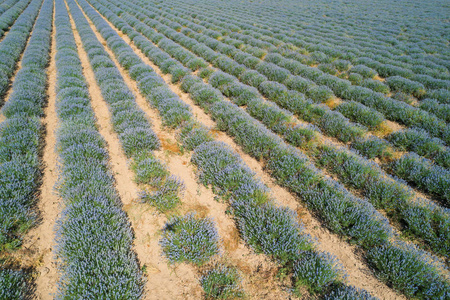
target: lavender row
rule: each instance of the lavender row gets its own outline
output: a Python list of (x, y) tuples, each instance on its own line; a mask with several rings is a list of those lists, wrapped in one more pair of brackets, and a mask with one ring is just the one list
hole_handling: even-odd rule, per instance
[[(12, 87), (13, 91), (7, 104), (3, 107), (2, 112), (6, 118), (0, 125), (0, 251), (6, 251), (17, 250), (20, 246), (25, 233), (37, 222), (38, 216), (35, 206), (38, 196), (38, 189), (40, 184), (42, 163), (40, 159), (40, 151), (42, 144), (42, 132), (43, 128), (40, 118), (43, 112), (42, 108), (46, 101), (47, 73), (51, 40), (53, 8), (53, 0), (45, 0), (43, 4), (39, 2), (34, 3), (36, 11), (42, 5), (32, 34), (23, 56), (22, 68), (17, 74)], [(31, 291), (29, 270), (16, 269), (14, 260), (6, 259), (1, 263), (0, 278), (0, 299), (24, 299)]]
[[(49, 60), (50, 38), (52, 27), (51, 21), (53, 9), (52, 2), (47, 0), (42, 8), (33, 33), (25, 52), (22, 68), (18, 73), (12, 87), (13, 91), (8, 102), (1, 111), (6, 118), (0, 125), (0, 153), (2, 188), (0, 193), (1, 213), (1, 248), (13, 248), (20, 245), (22, 236), (34, 223), (36, 215), (32, 208), (36, 201), (36, 192), (39, 186), (40, 170), (39, 150), (40, 152), (42, 126), (40, 120), (43, 112), (42, 108), (46, 100), (47, 74), (47, 65)], [(42, 3), (36, 2), (36, 10)]]
[(1, 17), (7, 13), (12, 8), (16, 6), (16, 4), (21, 3), (14, 0), (7, 0), (0, 4), (0, 17)]
[[(318, 131), (314, 128), (292, 122), (292, 116), (275, 105), (253, 95), (253, 99), (247, 96), (253, 91), (250, 87), (240, 84), (237, 79), (220, 71), (209, 74), (209, 83), (229, 97), (237, 105), (245, 105), (249, 114), (260, 121), (273, 131), (281, 135), (283, 139), (292, 145), (305, 149), (309, 155), (316, 159), (316, 164), (327, 169), (337, 176), (343, 183), (352, 188), (357, 188), (374, 206), (385, 210), (391, 218), (398, 220), (405, 224), (405, 229), (428, 243), (435, 252), (448, 256), (450, 252), (450, 241), (447, 236), (450, 224), (449, 212), (430, 201), (423, 199), (416, 201), (414, 192), (406, 185), (382, 171), (376, 164), (361, 157), (355, 153), (328, 143), (321, 143)], [(416, 225), (420, 223), (427, 226), (421, 227)]]
[[(331, 52), (327, 51), (330, 56), (322, 52), (316, 50), (310, 55), (296, 56), (301, 58), (302, 62), (307, 63), (309, 66), (318, 64), (317, 68), (332, 75), (337, 75), (342, 78), (350, 79), (357, 77), (354, 73), (363, 75), (361, 79), (356, 82), (352, 80), (352, 83), (386, 94), (391, 90), (400, 93), (397, 96), (408, 94), (421, 98), (427, 93), (425, 89), (438, 90), (442, 89), (447, 90), (450, 86), (448, 80), (436, 79), (432, 77), (446, 76), (441, 71), (433, 70), (428, 67), (421, 65), (414, 66), (415, 70), (420, 73), (416, 75), (412, 72), (408, 70), (390, 65), (383, 64), (367, 58), (348, 57), (343, 58), (342, 54), (334, 49), (334, 53), (330, 48)], [(261, 34), (255, 33), (250, 30), (241, 33), (229, 32), (230, 36), (234, 38), (242, 39), (254, 46), (258, 46), (262, 43), (255, 37), (262, 38)], [(277, 52), (276, 46), (286, 41), (286, 36), (279, 40), (273, 37), (268, 39), (272, 43), (271, 47), (264, 49), (270, 52), (274, 51)], [(387, 77), (386, 84), (382, 82), (370, 79), (379, 74), (375, 71), (378, 70), (382, 76)], [(206, 20), (217, 24), (217, 19), (209, 18)], [(347, 70), (340, 69), (343, 63), (348, 66)], [(367, 72), (371, 72), (370, 76), (364, 76)], [(376, 70), (369, 68), (368, 66), (376, 68)], [(289, 45), (282, 45), (288, 48)], [(219, 21), (219, 25), (224, 23)], [(351, 66), (352, 61), (355, 65)], [(364, 73), (360, 73), (361, 69)], [(298, 43), (293, 43), (299, 45)]]
[(90, 97), (66, 7), (63, 0), (57, 0), (55, 17), (57, 53), (56, 57), (57, 79), (57, 113), (59, 120), (59, 127), (57, 133), (57, 149), (59, 154), (61, 175), (57, 190), (64, 202), (64, 206), (60, 217), (57, 221), (56, 252), (58, 260), (59, 273), (57, 299), (78, 298), (86, 299), (101, 296), (105, 298), (138, 299), (142, 298), (144, 279), (135, 255), (132, 250), (133, 234), (127, 217), (121, 208), (120, 199), (114, 187), (115, 183), (114, 178), (109, 168), (109, 158), (106, 148), (105, 142), (98, 132), (95, 116), (90, 105)]
[(24, 50), (40, 8), (42, 1), (33, 0), (19, 17), (10, 29), (8, 35), (4, 38), (0, 44), (0, 55), (2, 59), (0, 62), (0, 106), (4, 104), (5, 100), (4, 97), (8, 87), (9, 87), (11, 77), (16, 69), (18, 60), (20, 59), (21, 55)]
[[(280, 37), (296, 37), (300, 40), (306, 41), (309, 50), (325, 53), (332, 56), (340, 54), (338, 50), (343, 49), (342, 55), (356, 55), (356, 57), (366, 54), (375, 55), (378, 61), (382, 54), (387, 61), (391, 60), (395, 65), (407, 67), (407, 62), (420, 66), (421, 63), (442, 72), (447, 70), (429, 61), (416, 59), (409, 55), (401, 55), (405, 52), (413, 52), (418, 49), (414, 46), (410, 47), (406, 46), (401, 49), (393, 47), (402, 43), (391, 36), (394, 31), (378, 26), (372, 28), (365, 26), (359, 27), (353, 23), (360, 21), (352, 18), (345, 22), (351, 31), (358, 34), (358, 38), (353, 38), (338, 30), (332, 25), (323, 23), (318, 18), (311, 19), (311, 15), (305, 16), (306, 10), (299, 12), (288, 5), (294, 2), (287, 1), (287, 5), (280, 10), (292, 18), (300, 14), (310, 20), (313, 24), (289, 23), (277, 13), (279, 10), (265, 4), (260, 5), (258, 11), (249, 11), (246, 19), (242, 18), (243, 9), (236, 9), (242, 3), (236, 2), (230, 2), (225, 6), (216, 2), (202, 3), (194, 8), (201, 8), (204, 15), (200, 14), (192, 15), (205, 21), (211, 15), (222, 21), (221, 26), (234, 31), (238, 31), (241, 25), (258, 32)], [(193, 8), (182, 4), (173, 9), (188, 11)], [(239, 27), (229, 23), (230, 18), (238, 22)], [(376, 30), (382, 32), (367, 34), (365, 30)], [(342, 24), (343, 20), (334, 17), (334, 22)], [(373, 35), (383, 43), (374, 43)], [(372, 19), (367, 18), (364, 20), (372, 22), (377, 20), (379, 17)], [(400, 8), (390, 2), (390, 8)], [(333, 50), (327, 45), (335, 45), (337, 49)], [(259, 18), (262, 22), (252, 19), (253, 16)], [(442, 66), (449, 66), (441, 59)], [(301, 33), (291, 31), (300, 29)], [(159, 3), (160, 8), (166, 3)], [(212, 5), (216, 5), (215, 9), (211, 10)], [(358, 10), (352, 10), (353, 13), (358, 13)], [(437, 32), (443, 28), (435, 28)], [(426, 59), (434, 58), (427, 55)], [(445, 50), (442, 47), (435, 50)], [(441, 25), (438, 20), (435, 24)], [(325, 39), (328, 43), (322, 43)], [(269, 27), (267, 23), (274, 27)], [(319, 37), (323, 38), (319, 42)], [(228, 13), (231, 9), (232, 14)]]

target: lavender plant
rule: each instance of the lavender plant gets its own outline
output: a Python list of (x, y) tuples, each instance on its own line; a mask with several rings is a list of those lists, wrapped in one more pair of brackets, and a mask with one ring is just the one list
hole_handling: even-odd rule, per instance
[(200, 280), (202, 287), (205, 292), (205, 299), (231, 299), (240, 298), (244, 296), (244, 292), (240, 284), (241, 280), (240, 276), (235, 268), (222, 265), (218, 264), (203, 274)]
[(219, 253), (219, 237), (213, 220), (206, 218), (199, 218), (192, 214), (187, 214), (186, 216), (180, 217), (174, 217), (165, 225), (160, 243), (164, 253), (170, 263), (190, 262), (196, 265), (201, 265), (208, 261), (213, 256)]
[[(49, 55), (52, 25), (51, 18), (53, 11), (52, 3), (48, 0), (43, 3), (39, 1), (33, 1), (12, 26), (8, 35), (0, 45), (0, 50), (5, 56), (5, 63), (10, 58), (18, 59), (25, 45), (34, 22), (35, 27), (23, 56), (21, 69), (17, 72), (9, 100), (1, 111), (6, 119), (0, 125), (0, 250), (13, 249), (20, 246), (24, 235), (35, 223), (38, 215), (34, 207), (37, 200), (37, 192), (40, 183), (41, 171), (40, 153), (42, 128), (40, 120), (46, 97), (46, 88), (47, 80), (46, 69), (49, 59)], [(13, 50), (15, 46), (15, 57), (8, 57), (4, 51), (8, 49)], [(15, 62), (9, 70), (14, 71)], [(18, 7), (22, 7), (24, 3), (19, 2)], [(40, 8), (40, 13), (35, 23), (35, 21)], [(6, 68), (2, 71), (9, 72)]]

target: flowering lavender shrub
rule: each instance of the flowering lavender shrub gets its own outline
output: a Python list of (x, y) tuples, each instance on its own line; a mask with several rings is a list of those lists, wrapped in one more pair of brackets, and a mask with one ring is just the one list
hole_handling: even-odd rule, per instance
[(305, 95), (316, 103), (322, 103), (327, 101), (333, 98), (335, 96), (334, 95), (333, 91), (329, 88), (325, 86), (316, 86), (312, 85), (306, 90)]
[(363, 126), (351, 122), (339, 112), (326, 109), (324, 114), (323, 114), (318, 122), (318, 126), (325, 132), (330, 135), (335, 137), (344, 142), (352, 141), (363, 136), (367, 129)]
[(409, 230), (419, 236), (430, 245), (435, 252), (447, 256), (450, 251), (450, 241), (448, 238), (450, 231), (449, 209), (443, 208), (432, 202), (419, 197), (415, 202), (415, 205), (411, 205), (405, 209), (402, 213), (403, 218), (407, 225)]
[(332, 92), (333, 92), (339, 97), (343, 97), (347, 89), (351, 86), (351, 82), (347, 80), (343, 79), (339, 77), (333, 76), (329, 74), (322, 74), (322, 75), (318, 77), (315, 81), (317, 84), (330, 88)]
[(330, 57), (324, 53), (320, 51), (315, 51), (311, 53), (311, 58), (315, 60), (314, 61), (321, 63), (326, 63), (330, 62)]
[(271, 81), (282, 82), (287, 79), (290, 74), (290, 72), (289, 71), (274, 64), (265, 62), (262, 62), (257, 65), (256, 66), (256, 71), (257, 71), (268, 78), (267, 79)]
[(232, 73), (234, 69), (241, 66), (233, 60), (227, 56), (225, 55), (220, 55), (220, 56), (216, 58), (213, 62), (213, 65), (218, 68), (228, 73)]
[(375, 92), (379, 92), (384, 94), (388, 94), (390, 92), (390, 88), (382, 82), (377, 80), (369, 79), (364, 79), (366, 80), (362, 80), (359, 84), (364, 87), (368, 88), (374, 91)]
[(212, 134), (210, 133), (209, 129), (200, 123), (193, 121), (189, 122), (185, 122), (180, 125), (179, 137), (182, 142), (184, 148), (188, 150), (194, 150), (198, 146), (202, 144), (213, 140)]
[(351, 147), (356, 150), (361, 154), (366, 157), (370, 159), (377, 157), (383, 160), (389, 160), (393, 155), (393, 150), (391, 145), (385, 140), (379, 138), (375, 136), (369, 136), (371, 137), (356, 139), (351, 145)]
[(438, 117), (447, 122), (450, 122), (450, 104), (442, 104), (438, 101), (434, 99), (425, 99), (421, 101), (419, 107), (424, 110), (436, 115)]
[(441, 103), (444, 104), (450, 104), (450, 91), (446, 89), (438, 89), (434, 90), (428, 90), (426, 96), (430, 98), (435, 99)]
[(198, 75), (199, 77), (204, 79), (209, 78), (212, 72), (213, 72), (213, 68), (209, 67), (205, 67), (207, 68), (203, 68), (199, 70)]
[(356, 85), (360, 85), (364, 80), (364, 77), (361, 75), (357, 73), (349, 73), (348, 78), (348, 80), (352, 82), (352, 84)]
[(420, 155), (433, 160), (438, 164), (446, 168), (450, 167), (450, 152), (441, 139), (431, 137), (426, 131), (420, 129), (416, 129), (403, 129), (390, 134), (387, 138), (392, 144), (398, 148), (403, 151), (412, 151)]
[(27, 276), (24, 272), (20, 270), (18, 271), (10, 269), (2, 269), (0, 272), (0, 299), (16, 300), (25, 299), (29, 295), (30, 289), (28, 284), (27, 286)]
[(256, 88), (258, 88), (261, 83), (266, 81), (268, 80), (267, 77), (254, 70), (248, 70), (241, 74), (239, 78), (244, 84), (247, 84)]
[(197, 265), (201, 265), (208, 261), (213, 256), (219, 253), (219, 238), (213, 219), (195, 217), (195, 214), (188, 214), (182, 217), (172, 217), (164, 228), (162, 238), (160, 241), (164, 254), (171, 263), (191, 262)]
[(155, 191), (149, 192), (145, 192), (141, 195), (141, 199), (146, 202), (148, 202), (155, 206), (159, 211), (164, 212), (174, 209), (180, 202), (179, 195), (184, 189), (184, 184), (182, 180), (175, 176), (171, 175), (171, 176), (161, 178), (161, 183), (157, 185), (158, 189)]
[(130, 77), (134, 80), (140, 81), (143, 77), (144, 76), (146, 76), (152, 73), (154, 73), (154, 70), (149, 66), (143, 63), (138, 63), (128, 69)]
[(372, 265), (379, 270), (378, 276), (382, 279), (391, 281), (394, 287), (410, 297), (444, 299), (450, 297), (450, 286), (448, 282), (439, 270), (447, 268), (435, 258), (431, 257), (425, 252), (416, 248), (412, 245), (401, 242), (397, 242), (392, 244), (387, 244), (372, 248), (368, 252), (368, 256)]
[(220, 89), (222, 86), (233, 82), (236, 81), (235, 77), (221, 71), (214, 71), (209, 77), (208, 83), (212, 85), (214, 87)]
[(385, 117), (380, 113), (375, 110), (365, 106), (363, 104), (353, 101), (344, 102), (339, 105), (336, 109), (338, 111), (348, 118), (355, 122), (357, 122), (370, 128), (373, 129), (380, 125), (384, 120), (385, 122)]
[[(283, 83), (285, 84), (287, 88), (303, 93), (306, 93), (306, 91), (311, 90), (311, 87), (315, 86), (315, 83), (308, 79), (304, 78), (300, 76), (289, 76)], [(320, 102), (324, 102), (322, 101), (317, 101)]]
[(404, 155), (401, 158), (391, 164), (392, 169), (396, 175), (408, 181), (413, 182), (420, 187), (423, 188), (429, 192), (437, 195), (443, 199), (443, 200), (447, 205), (450, 200), (450, 171), (442, 167), (434, 165), (431, 161), (412, 152)]
[[(189, 92), (193, 86), (199, 83), (203, 82), (202, 79), (196, 76), (192, 75), (188, 75), (184, 77), (182, 82), (181, 85), (181, 89), (185, 92)], [(213, 69), (210, 70), (213, 71)], [(209, 78), (209, 75), (208, 76)]]
[(216, 89), (204, 83), (199, 83), (191, 87), (191, 95), (193, 100), (202, 107), (206, 109), (208, 109), (211, 104), (215, 102), (219, 101), (224, 98), (223, 97), (219, 90)]
[(386, 83), (390, 88), (391, 90), (398, 91), (402, 91), (406, 93), (412, 94), (414, 96), (419, 98), (425, 95), (426, 93), (424, 85), (420, 83), (404, 78), (400, 76), (394, 76), (386, 78)]
[(214, 267), (203, 274), (200, 280), (200, 284), (201, 284), (205, 294), (206, 299), (232, 299), (239, 298), (244, 296), (244, 291), (240, 283), (242, 280), (238, 272), (235, 268), (223, 265), (216, 264)]
[(131, 165), (131, 169), (135, 172), (135, 182), (142, 184), (148, 184), (154, 186), (162, 185), (161, 184), (162, 179), (170, 175), (168, 171), (167, 171), (165, 166), (156, 158), (149, 154), (142, 154), (141, 156), (136, 158)]
[(271, 81), (264, 81), (259, 85), (258, 90), (260, 90), (263, 95), (270, 99), (276, 100), (284, 95), (288, 92), (287, 88), (282, 84), (277, 82)]
[(304, 251), (299, 254), (299, 258), (294, 263), (293, 267), (296, 284), (308, 283), (309, 289), (311, 293), (316, 293), (324, 291), (328, 287), (333, 284), (341, 281), (346, 276), (342, 266), (335, 257), (328, 253), (322, 252), (315, 253), (310, 251)]
[(39, 145), (39, 135), (40, 125), (38, 119), (34, 118), (25, 119), (17, 118), (8, 119), (0, 124), (0, 164), (5, 163), (19, 157), (27, 158), (27, 157), (32, 159)]
[(242, 144), (243, 150), (255, 157), (260, 158), (267, 157), (267, 156), (271, 150), (282, 142), (281, 138), (276, 135), (263, 126), (261, 126), (255, 122), (235, 105), (231, 103), (223, 102), (219, 102), (211, 108), (213, 117), (217, 122), (217, 126), (221, 129), (225, 129), (235, 136), (239, 144)]
[(332, 63), (337, 70), (341, 72), (344, 72), (349, 70), (351, 66), (351, 62), (347, 60), (339, 59), (336, 60), (332, 62), (334, 63)]
[[(247, 201), (238, 200), (231, 203), (234, 211), (239, 229), (244, 240), (257, 252), (267, 254), (284, 265), (297, 259), (303, 250), (312, 249), (313, 245), (310, 237), (302, 232), (303, 230), (302, 226), (296, 222), (297, 216), (294, 211), (284, 207), (275, 207), (271, 202), (261, 205), (253, 205)], [(311, 281), (307, 285), (315, 285)]]
[(331, 290), (331, 292), (324, 296), (324, 300), (375, 300), (378, 299), (370, 295), (367, 291), (359, 289), (353, 286), (343, 285), (341, 285)]
[(191, 71), (195, 71), (206, 67), (209, 65), (205, 62), (205, 60), (201, 58), (193, 58), (187, 62), (187, 66)]
[(219, 189), (218, 193), (224, 196), (230, 195), (245, 182), (252, 182), (254, 174), (250, 169), (242, 164), (238, 155), (232, 152), (223, 144), (215, 142), (209, 142), (202, 144), (196, 148), (192, 158), (192, 162), (202, 167), (199, 170), (199, 178), (202, 183), (207, 185), (211, 184)]
[(365, 78), (372, 78), (378, 75), (376, 71), (364, 65), (360, 64), (360, 65), (353, 66), (350, 70), (350, 72), (355, 73), (357, 73), (361, 75)]
[(323, 72), (332, 75), (337, 75), (337, 71), (334, 65), (330, 63), (328, 63), (318, 64), (317, 68)]

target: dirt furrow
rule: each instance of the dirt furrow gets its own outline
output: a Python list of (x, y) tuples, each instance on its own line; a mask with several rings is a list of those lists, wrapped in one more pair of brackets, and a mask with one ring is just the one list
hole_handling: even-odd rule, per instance
[[(318, 249), (329, 252), (337, 256), (344, 266), (349, 276), (348, 283), (367, 290), (380, 299), (406, 299), (405, 297), (398, 294), (376, 278), (364, 260), (358, 252), (358, 247), (353, 246), (342, 240), (336, 235), (331, 233), (328, 229), (324, 228), (321, 224), (294, 195), (278, 185), (263, 168), (262, 164), (255, 159), (243, 152), (239, 146), (226, 134), (218, 131), (216, 139), (224, 142), (232, 147), (241, 157), (244, 161), (262, 180), (271, 190), (273, 196), (281, 204), (297, 211), (299, 215), (299, 219), (305, 224), (305, 231), (310, 234), (319, 241)], [(171, 83), (171, 75), (163, 74), (160, 69), (145, 56), (129, 38), (118, 30), (105, 18), (106, 22), (130, 45), (135, 52), (144, 62), (152, 67), (157, 74), (161, 76), (169, 87), (186, 103), (190, 105), (198, 120), (207, 126), (214, 127), (215, 123), (199, 106), (195, 105), (193, 101), (187, 93), (182, 92), (179, 86)]]

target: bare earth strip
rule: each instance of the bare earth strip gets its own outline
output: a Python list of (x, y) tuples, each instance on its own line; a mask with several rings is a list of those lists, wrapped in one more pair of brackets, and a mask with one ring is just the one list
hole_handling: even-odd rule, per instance
[[(157, 111), (150, 106), (139, 92), (136, 82), (132, 80), (128, 74), (120, 65), (110, 49), (106, 47), (106, 42), (96, 30), (92, 22), (88, 19), (90, 25), (121, 73), (127, 85), (136, 97), (136, 102), (152, 121), (154, 127), (153, 129), (163, 143), (161, 151), (155, 151), (155, 155), (166, 163), (171, 174), (178, 176), (184, 181), (186, 187), (181, 206), (178, 211), (183, 214), (192, 211), (204, 217), (211, 217), (215, 220), (219, 235), (222, 239), (222, 244), (225, 249), (223, 260), (238, 267), (243, 273), (245, 292), (253, 299), (292, 299), (292, 295), (285, 291), (281, 283), (275, 280), (275, 275), (278, 270), (277, 266), (264, 255), (256, 254), (244, 244), (240, 238), (233, 219), (226, 213), (227, 205), (214, 200), (215, 196), (211, 190), (198, 183), (195, 173), (195, 168), (189, 163), (192, 152), (181, 153), (176, 143), (175, 132), (164, 127)], [(153, 277), (150, 273), (149, 278), (151, 292), (147, 295), (149, 299), (173, 299), (169, 295), (175, 291), (160, 293), (168, 289), (180, 290), (181, 286), (167, 286), (160, 282), (158, 274)], [(137, 218), (142, 222), (146, 221), (139, 206), (129, 209), (135, 213), (130, 213), (130, 218)], [(187, 293), (181, 298), (198, 299), (199, 296)], [(137, 232), (141, 230), (140, 223), (134, 228)]]
[[(357, 252), (358, 247), (350, 245), (322, 226), (320, 222), (315, 218), (299, 200), (285, 189), (276, 184), (269, 174), (263, 170), (261, 163), (243, 152), (239, 146), (234, 143), (233, 139), (223, 132), (218, 132), (217, 140), (225, 142), (233, 148), (241, 157), (244, 161), (262, 180), (272, 191), (273, 196), (277, 199), (279, 203), (297, 211), (299, 215), (299, 219), (305, 224), (305, 232), (310, 234), (319, 241), (319, 249), (336, 255), (344, 266), (349, 276), (348, 283), (367, 290), (373, 295), (381, 299), (407, 299), (403, 296), (398, 294), (382, 282), (377, 279), (362, 257)], [(167, 74), (163, 74), (160, 69), (147, 58), (134, 44), (128, 37), (119, 31), (105, 18), (103, 19), (132, 47), (135, 52), (145, 63), (149, 65), (164, 79), (166, 83), (183, 101), (191, 106), (194, 114), (204, 125), (214, 127), (215, 123), (199, 106), (195, 105), (193, 101), (187, 93), (182, 92), (179, 86), (171, 83), (171, 76)]]

